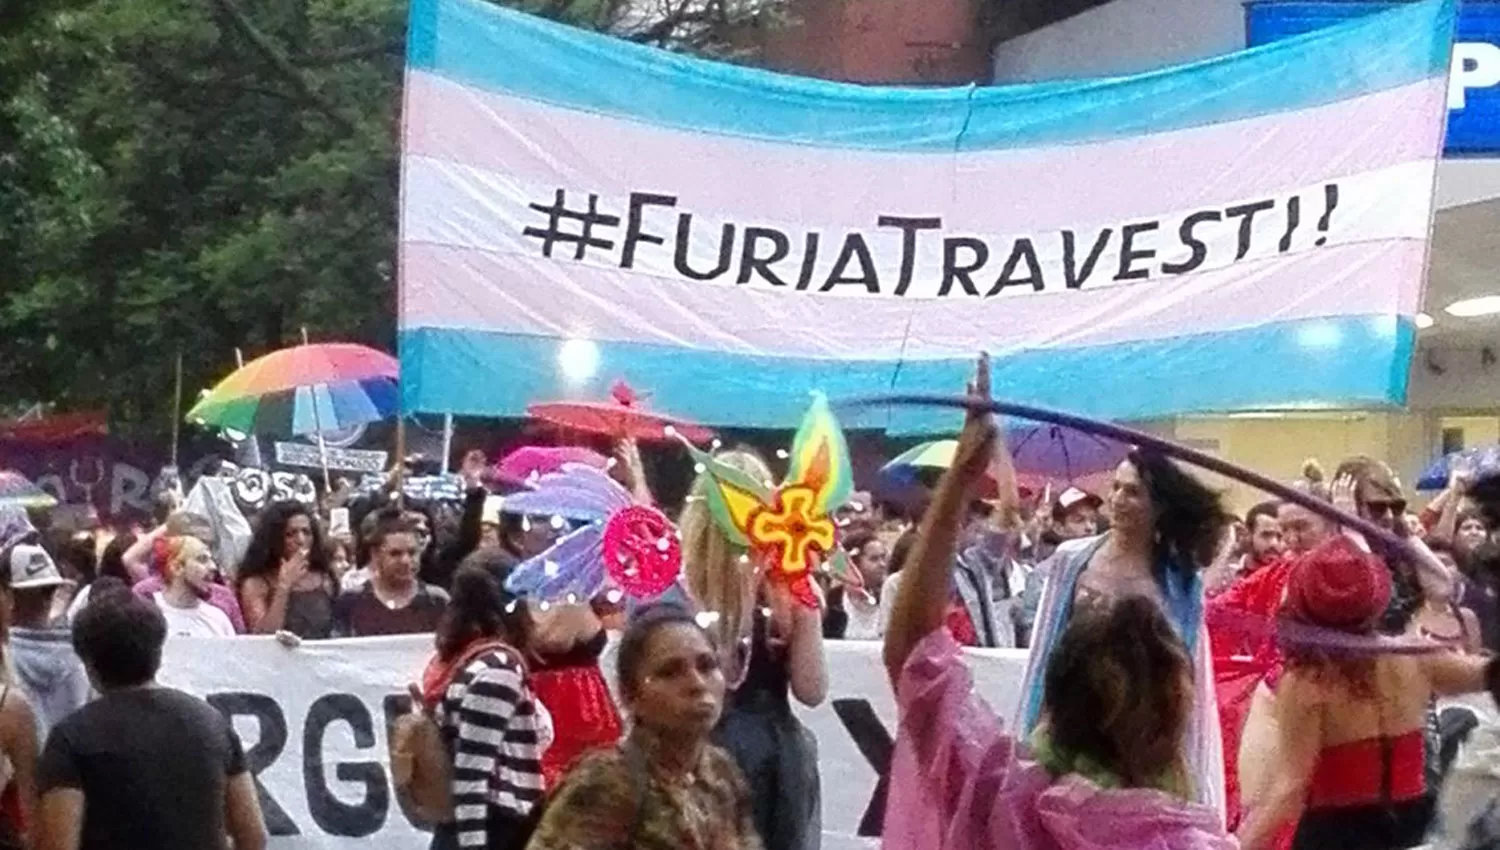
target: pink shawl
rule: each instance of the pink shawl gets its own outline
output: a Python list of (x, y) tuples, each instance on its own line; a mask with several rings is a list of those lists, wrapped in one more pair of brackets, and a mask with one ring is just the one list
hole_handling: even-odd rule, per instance
[(900, 717), (882, 845), (889, 850), (1214, 850), (1234, 850), (1238, 843), (1226, 835), (1218, 813), (1208, 806), (1179, 799), (1164, 792), (1141, 789), (1104, 789), (1079, 776), (1067, 776), (1054, 781), (1044, 769), (1029, 759), (1025, 745), (1007, 735), (996, 713), (976, 694), (960, 648), (942, 628), (924, 638), (907, 661), (896, 693)]

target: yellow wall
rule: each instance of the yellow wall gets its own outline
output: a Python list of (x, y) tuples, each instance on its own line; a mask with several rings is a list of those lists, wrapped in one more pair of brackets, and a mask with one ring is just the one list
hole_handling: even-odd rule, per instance
[[(1427, 414), (1389, 413), (1340, 413), (1332, 414), (1293, 414), (1272, 418), (1187, 418), (1176, 421), (1175, 436), (1207, 451), (1200, 441), (1217, 441), (1216, 455), (1285, 482), (1297, 478), (1306, 459), (1317, 458), (1329, 476), (1342, 458), (1357, 454), (1367, 454), (1390, 462), (1407, 485), (1409, 496), (1417, 497), (1409, 485), (1437, 450), (1438, 436), (1436, 417)], [(1216, 476), (1206, 476), (1214, 485), (1223, 489), (1232, 508), (1241, 513), (1266, 497), (1257, 490)]]
[(1440, 419), (1442, 428), (1463, 428), (1466, 448), (1491, 444), (1500, 442), (1500, 417), (1468, 416), (1445, 416)]

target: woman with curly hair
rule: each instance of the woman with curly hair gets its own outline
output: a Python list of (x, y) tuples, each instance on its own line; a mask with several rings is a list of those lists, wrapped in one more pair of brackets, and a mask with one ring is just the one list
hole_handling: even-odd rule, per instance
[[(1193, 785), (1205, 778), (1187, 746), (1198, 710), (1193, 695), (1202, 689), (1202, 639), (1196, 654), (1186, 647), (1168, 597), (1169, 592), (1150, 571), (1159, 561), (1146, 560), (1139, 588), (1091, 605), (1077, 598), (1060, 635), (1038, 634), (1046, 655), (1036, 730), (1009, 729), (983, 700), (958, 644), (945, 626), (951, 571), (967, 504), (990, 464), (999, 433), (991, 417), (970, 413), (953, 459), (924, 517), (885, 638), (884, 659), (894, 685), (900, 720), (890, 772), (890, 794), (883, 827), (885, 848), (905, 850), (1079, 850), (1108, 847), (1123, 850), (1230, 850), (1233, 846), (1215, 809), (1194, 800)], [(1116, 510), (1130, 536), (1152, 526), (1143, 504), (1152, 487), (1136, 489), (1135, 464), (1116, 481)], [(988, 396), (988, 364), (982, 360), (975, 389)], [(1073, 570), (1101, 571), (1116, 562), (1101, 559)], [(1053, 575), (1053, 597), (1062, 578), (1081, 585), (1079, 575)], [(1106, 558), (1130, 552), (1128, 535)], [(1152, 460), (1140, 460), (1140, 466), (1159, 474)], [(1151, 504), (1158, 509), (1168, 503), (1157, 494)], [(1158, 486), (1156, 493), (1170, 492), (1174, 482)]]
[(308, 507), (297, 501), (277, 502), (265, 509), (237, 572), (238, 591), (247, 625), (252, 634), (270, 634), (285, 631), (304, 639), (329, 638), (333, 628), (333, 603), (339, 587), (329, 564), (328, 550), (318, 523)]
[(1223, 763), (1209, 644), (1204, 624), (1204, 593), (1199, 571), (1213, 560), (1216, 545), (1231, 520), (1217, 494), (1160, 454), (1137, 448), (1117, 467), (1108, 502), (1112, 528), (1103, 535), (1066, 542), (1054, 554), (1040, 602), (1018, 718), (1022, 733), (1030, 734), (1040, 721), (1047, 690), (1045, 672), (1058, 640), (1078, 611), (1110, 606), (1127, 597), (1143, 596), (1160, 607), (1192, 658), (1197, 701), (1185, 736), (1197, 799), (1224, 812)]

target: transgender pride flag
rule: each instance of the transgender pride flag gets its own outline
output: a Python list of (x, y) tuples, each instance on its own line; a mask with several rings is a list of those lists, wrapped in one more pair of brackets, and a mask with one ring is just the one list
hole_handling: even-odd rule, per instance
[[(976, 351), (993, 353), (998, 396), (1113, 419), (1271, 407), (1384, 405), (1403, 401), (1424, 274), (1455, 2), (1430, 0), (1254, 50), (1138, 76), (995, 88), (903, 89), (833, 84), (692, 59), (565, 27), (478, 0), (413, 0), (409, 45), (402, 177), (400, 342), (406, 410), (515, 417), (538, 399), (601, 397), (616, 378), (651, 393), (653, 406), (715, 425), (791, 427), (815, 388), (834, 396), (887, 391), (960, 391)], [(926, 412), (902, 411), (893, 428), (931, 427)]]

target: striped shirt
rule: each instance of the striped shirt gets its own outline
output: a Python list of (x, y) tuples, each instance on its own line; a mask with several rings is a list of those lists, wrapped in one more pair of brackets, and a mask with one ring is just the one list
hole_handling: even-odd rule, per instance
[(454, 762), (452, 793), (459, 847), (482, 847), (499, 845), (499, 837), (487, 836), (487, 820), (492, 807), (522, 820), (544, 796), (537, 704), (525, 678), (525, 671), (512, 652), (496, 650), (480, 654), (455, 675), (434, 713)]

